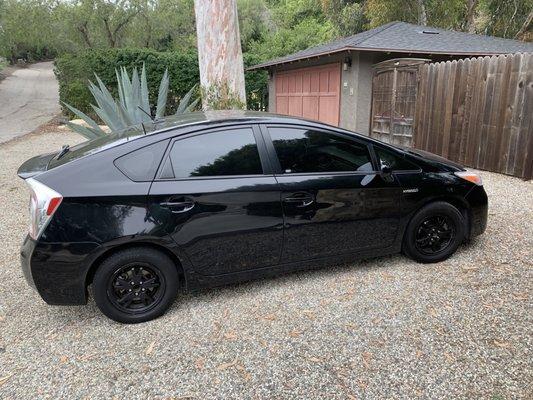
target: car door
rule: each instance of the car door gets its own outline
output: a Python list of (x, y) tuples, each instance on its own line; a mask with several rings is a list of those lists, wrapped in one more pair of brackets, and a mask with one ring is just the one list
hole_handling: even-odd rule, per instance
[(265, 146), (257, 126), (234, 126), (220, 129), (198, 132), (177, 138), (171, 142), (149, 194), (152, 213), (189, 259), (196, 273), (209, 276), (231, 273), (278, 264), (281, 251), (283, 231), (283, 217), (281, 208), (279, 187), (271, 171), (265, 152)]
[(272, 162), (276, 178), (280, 185), (285, 228), (282, 262), (291, 262), (376, 249), (384, 249), (394, 245), (399, 229), (401, 188), (393, 175), (384, 176), (378, 169), (371, 147), (366, 141), (335, 131), (302, 126), (264, 125), (262, 129)]

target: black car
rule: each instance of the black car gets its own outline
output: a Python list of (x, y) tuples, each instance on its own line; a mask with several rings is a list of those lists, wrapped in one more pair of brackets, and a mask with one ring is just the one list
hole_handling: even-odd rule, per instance
[(17, 174), (27, 182), (31, 192), (30, 207), (31, 227), (21, 249), (22, 269), (27, 280), (48, 304), (85, 304), (91, 283), (96, 303), (105, 315), (117, 321), (130, 323), (146, 321), (161, 316), (174, 300), (178, 292), (262, 277), (320, 265), (401, 252), (419, 262), (429, 263), (443, 260), (453, 254), (461, 243), (485, 230), (487, 218), (487, 198), (479, 176), (451, 162), (431, 154), (397, 148), (345, 130), (306, 120), (263, 113), (240, 112), (195, 113), (112, 134), (26, 161)]

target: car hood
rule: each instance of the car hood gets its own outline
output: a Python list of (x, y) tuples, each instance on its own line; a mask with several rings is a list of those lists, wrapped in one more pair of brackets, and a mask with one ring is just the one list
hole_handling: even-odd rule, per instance
[(423, 150), (417, 149), (412, 148), (402, 147), (403, 150), (408, 153), (417, 156), (433, 163), (437, 163), (444, 166), (448, 167), (454, 170), (459, 170), (461, 171), (466, 169), (460, 164), (437, 155)]

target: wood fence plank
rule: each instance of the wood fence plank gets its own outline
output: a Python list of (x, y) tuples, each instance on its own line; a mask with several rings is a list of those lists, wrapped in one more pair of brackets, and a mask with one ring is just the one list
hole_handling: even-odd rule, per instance
[[(442, 130), (439, 142), (440, 152), (445, 158), (449, 157), (450, 151), (450, 146), (452, 115), (452, 107), (455, 93), (454, 92), (454, 83), (456, 76), (457, 63), (454, 59), (452, 62), (447, 61), (447, 76), (445, 76), (443, 115), (443, 121), (441, 122)], [(455, 160), (455, 154), (452, 154)]]
[(529, 56), (524, 56), (522, 65), (524, 70), (523, 76), (524, 78), (521, 82), (523, 90), (523, 99), (521, 104), (519, 132), (516, 157), (514, 173), (514, 176), (525, 177), (525, 171), (527, 168), (527, 157), (528, 153), (531, 154), (528, 150), (528, 136), (531, 136), (531, 124), (533, 105), (533, 59), (530, 54)]
[(435, 63), (423, 66), (419, 71), (418, 92), (415, 111), (413, 145), (472, 167), (511, 174), (531, 180), (533, 167), (533, 54), (514, 54)]
[(507, 170), (510, 174), (514, 175), (517, 173), (516, 168), (516, 163), (520, 130), (522, 106), (524, 102), (525, 89), (524, 85), (525, 77), (527, 70), (527, 57), (521, 54), (520, 58), (520, 62), (517, 79), (517, 89), (514, 101), (513, 110), (511, 117), (511, 126), (509, 144), (509, 150)]
[(450, 124), (450, 133), (448, 150), (449, 156), (453, 158), (454, 161), (460, 161), (461, 128), (464, 109), (464, 100), (466, 92), (466, 78), (467, 70), (465, 69), (463, 60), (457, 61), (453, 83), (452, 81), (453, 89), (452, 112)]
[(497, 171), (503, 172), (509, 174), (508, 166), (509, 148), (511, 129), (511, 119), (513, 112), (513, 108), (517, 91), (518, 72), (519, 74), (521, 54), (515, 54), (510, 56), (508, 61), (509, 67), (509, 75), (506, 86), (507, 86), (507, 91), (503, 107), (504, 113), (502, 117), (503, 121), (500, 133), (501, 140), (499, 146), (499, 157)]
[(474, 83), (475, 71), (478, 63), (473, 63), (470, 59), (466, 59), (464, 65), (466, 72), (466, 86), (464, 98), (462, 124), (460, 128), (461, 139), (458, 162), (465, 163), (468, 139), (468, 130), (470, 123), (472, 103), (472, 96)]

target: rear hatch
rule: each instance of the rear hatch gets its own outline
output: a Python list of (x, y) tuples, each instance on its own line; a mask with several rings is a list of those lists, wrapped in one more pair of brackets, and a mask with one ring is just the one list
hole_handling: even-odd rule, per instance
[(83, 142), (75, 146), (61, 149), (55, 152), (40, 155), (32, 158), (23, 163), (19, 168), (17, 172), (18, 176), (23, 179), (27, 179), (37, 175), (46, 171), (75, 160), (104, 150), (113, 147), (130, 140), (134, 137), (145, 134), (142, 131), (130, 129), (126, 132), (121, 132), (111, 133), (101, 137)]

